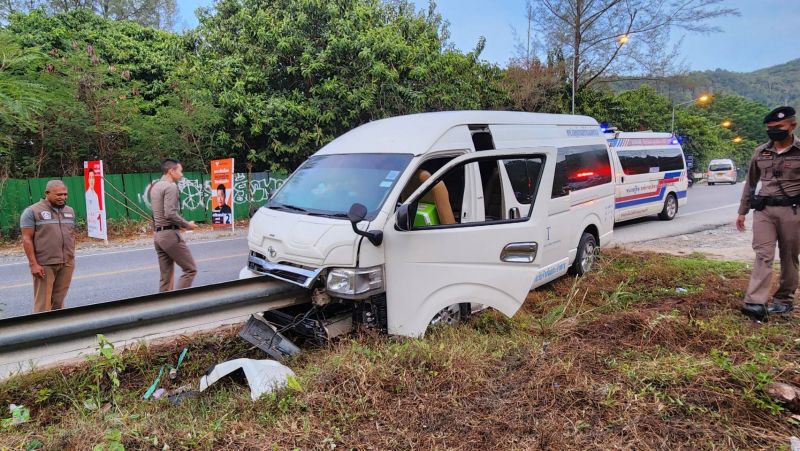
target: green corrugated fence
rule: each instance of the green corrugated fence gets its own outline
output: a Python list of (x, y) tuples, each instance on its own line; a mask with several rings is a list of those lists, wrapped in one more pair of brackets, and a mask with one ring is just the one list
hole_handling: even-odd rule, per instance
[[(143, 214), (139, 210), (150, 214), (150, 204), (148, 196), (150, 185), (162, 176), (158, 173), (141, 173), (137, 174), (105, 174), (106, 212), (108, 219), (142, 219)], [(0, 182), (0, 230), (6, 230), (18, 227), (20, 214), (24, 208), (42, 199), (46, 183), (55, 178), (9, 179)], [(249, 174), (236, 173), (234, 177), (234, 213), (236, 219), (247, 218), (251, 206), (261, 206), (268, 200), (268, 196), (278, 188), (287, 177), (286, 173), (269, 171)], [(210, 201), (212, 194), (209, 175), (197, 172), (186, 172), (178, 185), (181, 193), (181, 213), (187, 220), (210, 221), (211, 212)], [(69, 194), (67, 203), (75, 209), (77, 217), (85, 219), (86, 211), (84, 193), (84, 177), (61, 177), (67, 186)]]

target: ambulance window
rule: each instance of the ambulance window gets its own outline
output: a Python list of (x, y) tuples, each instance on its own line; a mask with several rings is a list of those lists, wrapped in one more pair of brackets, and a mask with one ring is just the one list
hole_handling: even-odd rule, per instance
[(579, 146), (559, 148), (552, 191), (552, 199), (565, 196), (570, 192), (589, 188), (611, 182), (611, 168), (606, 147), (602, 145), (593, 145), (591, 146)]
[(658, 160), (660, 171), (675, 171), (684, 169), (684, 160), (681, 149), (676, 148), (666, 149), (659, 150)]

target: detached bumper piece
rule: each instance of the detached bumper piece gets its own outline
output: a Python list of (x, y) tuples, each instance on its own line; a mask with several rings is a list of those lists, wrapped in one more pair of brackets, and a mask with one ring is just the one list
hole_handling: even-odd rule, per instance
[(261, 315), (256, 314), (251, 316), (245, 324), (239, 334), (240, 337), (262, 350), (274, 359), (281, 360), (285, 357), (298, 354), (302, 351), (296, 345), (284, 336), (272, 325), (267, 322)]

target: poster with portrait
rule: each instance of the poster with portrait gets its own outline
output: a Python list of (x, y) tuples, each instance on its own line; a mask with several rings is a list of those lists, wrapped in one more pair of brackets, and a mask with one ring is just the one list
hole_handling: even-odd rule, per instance
[(233, 185), (234, 167), (234, 158), (229, 159), (211, 160), (211, 189), (212, 193), (211, 204), (212, 211), (211, 215), (212, 221), (213, 228), (234, 228), (233, 214), (234, 184)]
[(88, 236), (94, 238), (107, 240), (107, 228), (105, 204), (104, 191), (103, 164), (102, 160), (84, 161), (84, 182), (86, 209), (86, 220)]

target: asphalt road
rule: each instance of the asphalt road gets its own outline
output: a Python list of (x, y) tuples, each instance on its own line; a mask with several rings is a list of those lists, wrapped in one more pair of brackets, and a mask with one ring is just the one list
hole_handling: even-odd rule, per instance
[[(101, 249), (83, 251), (78, 253), (75, 272), (66, 302), (67, 307), (84, 305), (157, 293), (159, 273), (155, 253), (151, 245), (145, 243), (136, 248), (109, 251)], [(684, 234), (706, 229), (734, 221), (742, 184), (714, 186), (697, 185), (689, 190), (688, 203), (673, 221), (659, 221), (656, 216), (634, 220), (619, 224), (615, 227), (615, 242), (628, 243)], [(239, 236), (202, 241), (189, 238), (188, 243), (197, 263), (199, 272), (194, 286), (212, 284), (237, 279), (239, 271), (246, 263), (247, 247), (246, 238), (243, 234)], [(32, 284), (26, 260), (21, 256), (12, 262), (0, 265), (0, 317), (11, 317), (32, 313)]]
[[(76, 258), (76, 269), (65, 303), (66, 308), (157, 293), (159, 284), (159, 273), (156, 255), (151, 245), (146, 247), (109, 251), (93, 249), (88, 252), (79, 252)], [(190, 236), (187, 241), (198, 267), (198, 274), (195, 279), (194, 286), (213, 284), (236, 279), (241, 268), (246, 264), (247, 244), (245, 236), (213, 240), (193, 241)], [(32, 284), (27, 262), (24, 257), (15, 262), (0, 265), (0, 317), (10, 317), (33, 313)], [(181, 270), (176, 267), (176, 279)]]

